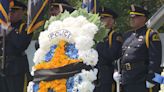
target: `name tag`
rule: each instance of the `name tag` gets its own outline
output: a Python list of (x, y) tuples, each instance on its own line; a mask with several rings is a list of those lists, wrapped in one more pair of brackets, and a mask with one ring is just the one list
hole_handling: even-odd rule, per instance
[(143, 36), (139, 36), (138, 41), (143, 41), (144, 36), (143, 38)]

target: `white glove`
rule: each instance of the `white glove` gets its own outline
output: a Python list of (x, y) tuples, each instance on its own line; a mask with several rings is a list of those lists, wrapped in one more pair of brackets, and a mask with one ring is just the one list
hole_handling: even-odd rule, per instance
[(116, 82), (120, 82), (121, 78), (121, 74), (117, 72), (114, 72), (113, 77), (113, 78)]
[(155, 85), (147, 81), (146, 82), (146, 86), (147, 88), (151, 88), (155, 86)]

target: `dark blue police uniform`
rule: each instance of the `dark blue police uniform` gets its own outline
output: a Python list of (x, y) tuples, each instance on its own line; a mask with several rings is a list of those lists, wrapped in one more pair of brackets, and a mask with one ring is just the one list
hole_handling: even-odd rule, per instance
[[(32, 34), (27, 34), (26, 29), (26, 23), (23, 23), (21, 20), (14, 24), (11, 24), (12, 28), (11, 32), (10, 33), (6, 35), (6, 45), (5, 49), (6, 53), (6, 58), (4, 72), (5, 76), (1, 77), (3, 76), (0, 77), (1, 81), (0, 86), (1, 84), (0, 91), (3, 92), (26, 92), (27, 89), (26, 89), (28, 81), (28, 79), (30, 76), (29, 70), (29, 66), (27, 56), (25, 52), (25, 51), (29, 45), (32, 37)], [(22, 7), (22, 3), (14, 1), (15, 6), (21, 7)]]
[[(26, 28), (23, 22), (23, 25), (21, 21), (17, 23), (13, 25), (12, 24), (13, 29), (6, 37), (6, 57), (4, 73), (5, 73), (5, 80), (6, 86), (8, 90), (8, 91), (5, 92), (23, 92), (23, 88), (27, 86), (27, 76), (29, 76), (29, 66), (27, 56), (25, 53), (25, 51), (29, 45), (32, 37), (32, 35), (27, 35), (27, 31), (26, 33), (25, 28)], [(21, 30), (21, 26), (23, 26), (22, 28)]]
[[(118, 59), (120, 57), (121, 53), (122, 40), (122, 36), (121, 34), (116, 32), (115, 32), (112, 28), (109, 32), (108, 38), (107, 36), (104, 40), (104, 42), (101, 42), (97, 44), (96, 48), (98, 52), (99, 57), (98, 58), (99, 60), (97, 66), (98, 70), (99, 70), (97, 83), (94, 92), (112, 92), (113, 75), (114, 69), (114, 61)], [(107, 16), (110, 17), (108, 16), (113, 16), (114, 18), (116, 17), (115, 13), (111, 10), (109, 9), (107, 9), (100, 12), (101, 17)]]
[[(160, 73), (160, 67), (162, 54), (161, 43), (158, 32), (149, 29), (145, 26), (142, 27), (136, 30), (125, 33), (124, 38), (124, 42), (122, 48), (122, 52), (123, 56), (122, 57), (121, 64), (122, 72), (121, 70), (122, 78), (122, 83), (124, 91), (125, 92), (147, 92), (150, 90), (146, 88), (146, 81), (147, 81), (154, 84), (156, 83), (152, 80), (155, 75), (155, 73)], [(136, 5), (135, 7), (135, 11), (131, 11), (131, 13), (136, 15), (138, 14), (145, 14), (146, 11), (141, 8), (138, 8)], [(158, 92), (156, 91), (158, 90), (154, 91), (152, 92)], [(142, 15), (138, 15), (140, 16)]]

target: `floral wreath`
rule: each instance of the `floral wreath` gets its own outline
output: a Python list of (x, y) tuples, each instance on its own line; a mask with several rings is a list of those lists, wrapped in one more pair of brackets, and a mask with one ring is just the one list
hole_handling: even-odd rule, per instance
[(30, 82), (28, 88), (28, 92), (93, 92), (93, 91), (95, 87), (93, 82), (97, 79), (97, 74), (98, 70), (95, 67), (98, 61), (98, 54), (96, 50), (94, 48), (96, 44), (100, 41), (103, 41), (103, 38), (106, 37), (108, 32), (105, 28), (103, 24), (101, 24), (99, 15), (98, 14), (86, 13), (88, 12), (82, 9), (79, 9), (70, 14), (70, 13), (66, 11), (62, 13), (57, 16), (52, 16), (45, 24), (45, 31), (41, 32), (39, 38), (39, 43), (40, 47), (35, 53), (34, 58), (33, 60), (35, 64), (32, 69), (32, 75), (34, 76), (34, 80)]

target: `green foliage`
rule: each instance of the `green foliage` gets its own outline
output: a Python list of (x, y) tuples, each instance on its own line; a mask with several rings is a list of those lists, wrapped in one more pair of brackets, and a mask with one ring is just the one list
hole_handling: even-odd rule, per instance
[[(116, 29), (117, 30), (121, 32), (122, 32), (126, 31), (130, 29), (129, 24), (129, 17), (128, 19), (129, 13), (128, 15), (129, 10), (129, 6), (132, 4), (140, 5), (142, 6), (146, 6), (150, 12), (151, 13), (150, 16), (151, 17), (158, 9), (159, 8), (164, 4), (164, 0), (100, 0), (100, 5), (103, 6), (110, 8), (117, 12), (119, 16), (116, 21), (117, 22)], [(164, 32), (164, 29), (160, 31), (160, 32)]]
[(76, 9), (81, 8), (82, 2), (82, 0), (66, 0), (69, 1), (70, 4), (76, 8)]
[[(104, 6), (112, 9), (118, 13), (119, 15), (119, 16), (116, 21), (116, 27), (115, 27), (117, 31), (124, 32), (130, 29), (129, 24), (129, 17), (128, 19), (129, 13), (128, 13), (129, 11), (129, 7), (131, 4), (135, 4), (143, 6), (146, 6), (151, 13), (150, 16), (151, 17), (159, 8), (160, 7), (164, 4), (164, 0), (99, 0), (99, 2), (100, 6)], [(83, 0), (66, 0), (70, 2), (69, 3), (77, 9), (81, 7), (82, 1)], [(159, 29), (161, 31), (159, 32), (164, 32), (164, 26), (163, 26)], [(20, 0), (18, 1), (23, 1), (21, 2), (27, 3), (27, 0)]]

